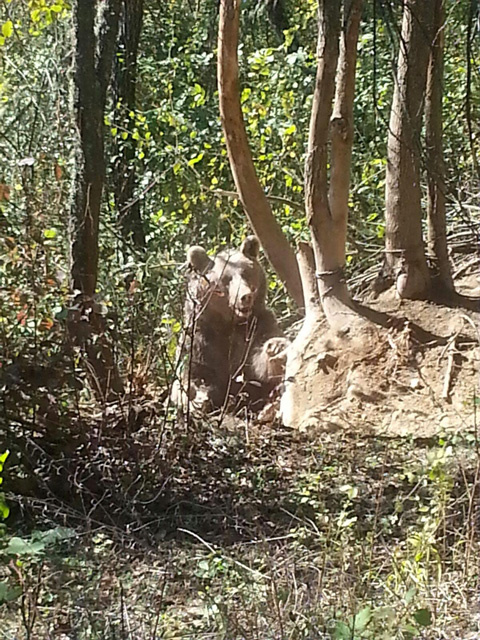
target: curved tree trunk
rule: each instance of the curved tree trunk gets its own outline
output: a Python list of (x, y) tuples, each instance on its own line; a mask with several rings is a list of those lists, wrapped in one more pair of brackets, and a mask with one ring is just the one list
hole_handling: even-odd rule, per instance
[(398, 294), (405, 298), (418, 298), (429, 294), (430, 276), (426, 260), (422, 231), (421, 189), (420, 184), (420, 139), (428, 62), (430, 50), (434, 1), (430, 0), (405, 0), (395, 86), (390, 118), (387, 153), (386, 196), (386, 242), (385, 275), (395, 280)]
[(454, 289), (448, 253), (446, 234), (445, 179), (445, 169), (442, 138), (443, 134), (442, 117), (444, 33), (445, 23), (444, 0), (435, 0), (435, 13), (433, 27), (433, 41), (430, 53), (427, 81), (425, 117), (426, 125), (426, 146), (428, 181), (428, 202), (427, 211), (428, 233), (428, 255), (435, 266), (435, 290), (440, 289), (447, 294), (453, 292)]
[(268, 259), (297, 305), (303, 309), (303, 295), (299, 271), (294, 252), (274, 217), (269, 203), (256, 174), (245, 128), (240, 102), (237, 49), (238, 45), (239, 17), (241, 0), (221, 0), (220, 13), (218, 51), (218, 83), (221, 119), (226, 141), (232, 174), (243, 206), (250, 222), (262, 245)]

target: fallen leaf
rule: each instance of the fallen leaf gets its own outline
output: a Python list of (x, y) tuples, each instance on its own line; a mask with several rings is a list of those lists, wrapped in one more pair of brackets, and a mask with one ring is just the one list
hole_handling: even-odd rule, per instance
[(9, 202), (10, 196), (10, 188), (7, 184), (0, 183), (0, 202), (4, 200)]

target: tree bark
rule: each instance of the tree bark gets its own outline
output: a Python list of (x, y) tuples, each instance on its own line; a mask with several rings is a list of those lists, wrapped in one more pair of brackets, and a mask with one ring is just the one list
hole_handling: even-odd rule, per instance
[(220, 12), (218, 52), (218, 86), (221, 118), (233, 177), (243, 206), (249, 220), (263, 247), (268, 259), (297, 305), (303, 309), (303, 295), (299, 271), (293, 250), (274, 217), (268, 201), (256, 174), (245, 128), (240, 102), (237, 49), (238, 45), (239, 19), (241, 0), (221, 0)]
[(387, 148), (386, 198), (386, 245), (385, 272), (395, 279), (398, 294), (404, 298), (422, 298), (429, 294), (430, 276), (426, 260), (422, 232), (422, 220), (420, 174), (420, 139), (428, 60), (430, 51), (434, 2), (422, 0), (404, 0), (404, 6), (397, 73), (391, 110)]
[[(136, 78), (138, 50), (143, 20), (143, 0), (123, 0), (123, 7), (120, 24), (120, 32), (119, 43), (121, 55), (116, 58), (115, 71), (115, 121), (117, 128), (133, 133), (132, 128), (133, 121), (129, 115), (136, 107)], [(145, 247), (145, 236), (142, 224), (139, 200), (134, 198), (136, 182), (136, 170), (135, 166), (136, 144), (130, 135), (124, 142), (117, 137), (116, 160), (113, 173), (114, 185), (114, 196), (123, 236), (127, 244), (133, 241), (134, 245), (141, 250)]]
[(97, 278), (98, 254), (98, 234), (99, 216), (105, 173), (102, 127), (103, 127), (103, 112), (101, 103), (99, 82), (96, 73), (95, 55), (96, 43), (94, 28), (96, 13), (96, 2), (92, 0), (77, 1), (75, 13), (76, 52), (75, 57), (75, 112), (80, 143), (77, 148), (75, 186), (75, 192), (72, 215), (73, 228), (72, 257), (72, 270), (73, 288), (89, 296), (93, 296)]
[[(74, 289), (89, 297), (94, 296), (97, 279), (98, 265), (98, 236), (100, 211), (106, 171), (105, 166), (103, 129), (106, 94), (110, 78), (118, 25), (120, 0), (110, 0), (106, 7), (101, 35), (101, 40), (98, 44), (94, 30), (97, 8), (96, 0), (77, 0), (74, 16), (76, 44), (75, 61), (75, 110), (78, 133), (80, 142), (77, 146), (76, 163), (75, 190), (72, 211), (72, 277)], [(99, 43), (99, 54), (97, 59), (96, 52)]]
[[(281, 400), (280, 412), (283, 423), (292, 427), (307, 428), (320, 422), (322, 386), (325, 373), (334, 367), (337, 359), (335, 343), (340, 341), (343, 350), (349, 347), (351, 336), (361, 337), (361, 331), (368, 323), (357, 312), (343, 278), (348, 210), (351, 159), (353, 140), (353, 106), (357, 44), (363, 0), (319, 0), (318, 64), (310, 126), (308, 148), (305, 169), (305, 194), (307, 217), (311, 231), (313, 249), (304, 243), (300, 245), (298, 257), (303, 285), (306, 310), (305, 320), (288, 353), (285, 375), (285, 390)], [(322, 306), (331, 331), (325, 325), (325, 320), (321, 313)], [(351, 331), (353, 325), (359, 331)]]
[(97, 0), (77, 0), (74, 12), (75, 47), (74, 106), (78, 135), (76, 158), (76, 171), (71, 216), (71, 237), (72, 286), (77, 295), (68, 318), (69, 335), (74, 343), (83, 349), (87, 356), (94, 389), (102, 399), (108, 398), (112, 390), (117, 393), (124, 387), (115, 365), (112, 349), (105, 332), (105, 320), (94, 300), (98, 273), (99, 237), (99, 219), (106, 173), (104, 151), (103, 127), (107, 91), (110, 80), (117, 35), (120, 6), (120, 0), (109, 0), (104, 6), (98, 39), (95, 34), (95, 25), (97, 21)]
[[(341, 29), (341, 15), (342, 3), (320, 0), (319, 5), (319, 34), (317, 52), (318, 63), (310, 125), (308, 147), (305, 168), (305, 204), (317, 269), (318, 287), (324, 310), (330, 325), (342, 328), (348, 321), (352, 304), (343, 275), (347, 225), (351, 159), (353, 140), (353, 105), (357, 43), (363, 0), (346, 0), (343, 4), (344, 25)], [(330, 139), (331, 143), (330, 168), (330, 188), (328, 172)], [(332, 113), (332, 102), (335, 94), (335, 103)]]
[(425, 115), (426, 125), (426, 151), (428, 182), (428, 198), (427, 211), (428, 233), (428, 255), (435, 266), (435, 289), (439, 288), (446, 293), (451, 293), (454, 289), (449, 259), (446, 234), (445, 171), (443, 148), (442, 104), (443, 90), (443, 68), (445, 16), (443, 0), (435, 0), (435, 12), (433, 24), (433, 37), (428, 66)]

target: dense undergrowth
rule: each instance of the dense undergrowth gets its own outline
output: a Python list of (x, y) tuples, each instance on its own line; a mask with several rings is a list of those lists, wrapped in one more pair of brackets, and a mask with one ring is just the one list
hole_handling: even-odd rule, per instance
[[(262, 428), (246, 421), (183, 425), (163, 421), (146, 403), (134, 406), (136, 420), (119, 419), (114, 410), (90, 418), (88, 425), (74, 419), (62, 432), (63, 444), (54, 455), (51, 438), (43, 442), (39, 433), (33, 434), (22, 459), (34, 467), (36, 487), (13, 495), (6, 490), (11, 512), (7, 521), (9, 531), (17, 534), (1, 552), (4, 596), (1, 637), (51, 638), (63, 632), (65, 638), (336, 638), (478, 638), (480, 618), (478, 607), (479, 484), (480, 462), (474, 433), (423, 440), (368, 437), (357, 428), (356, 435), (323, 432), (300, 434), (278, 426)], [(7, 475), (16, 476), (19, 461), (14, 450)]]

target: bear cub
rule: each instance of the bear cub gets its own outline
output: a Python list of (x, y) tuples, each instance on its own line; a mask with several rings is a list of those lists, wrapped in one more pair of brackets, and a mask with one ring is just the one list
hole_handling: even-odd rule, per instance
[(248, 403), (253, 409), (259, 409), (283, 380), (288, 340), (284, 338), (272, 311), (266, 307), (266, 297), (267, 285), (265, 273), (258, 260), (260, 245), (256, 236), (248, 236), (238, 250), (222, 251), (213, 258), (209, 257), (204, 248), (197, 246), (190, 247), (187, 253), (188, 276), (185, 309), (185, 335), (180, 356), (186, 356), (185, 370), (177, 382), (177, 388), (172, 394), (174, 401), (182, 406), (189, 400), (192, 407), (202, 411), (210, 411), (224, 407), (228, 403), (232, 406)]

